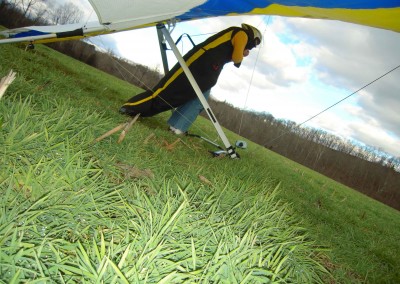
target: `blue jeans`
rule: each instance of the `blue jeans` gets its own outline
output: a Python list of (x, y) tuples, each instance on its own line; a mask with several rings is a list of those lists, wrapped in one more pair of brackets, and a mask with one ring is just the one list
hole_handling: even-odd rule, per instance
[[(173, 127), (182, 131), (182, 132), (186, 132), (192, 124), (203, 109), (203, 107), (199, 99), (196, 98), (175, 109), (172, 114), (168, 121), (168, 124)], [(203, 94), (207, 101), (210, 95), (210, 90), (203, 92)]]

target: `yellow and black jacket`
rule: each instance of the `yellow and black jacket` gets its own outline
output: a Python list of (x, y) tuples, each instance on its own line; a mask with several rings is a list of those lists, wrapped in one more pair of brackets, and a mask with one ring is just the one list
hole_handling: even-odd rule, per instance
[[(233, 61), (236, 67), (239, 67), (243, 57), (243, 50), (254, 48), (253, 39), (253, 35), (241, 28), (237, 27), (231, 27), (220, 32), (209, 38), (201, 44), (197, 45), (183, 57), (185, 61), (197, 82), (202, 92), (209, 90), (216, 84), (223, 67), (227, 63)], [(179, 106), (197, 97), (195, 92), (178, 62), (160, 81), (153, 89), (146, 91), (135, 96), (130, 99), (121, 107), (120, 112), (126, 114), (133, 116), (139, 113), (144, 117), (152, 116), (159, 113)]]

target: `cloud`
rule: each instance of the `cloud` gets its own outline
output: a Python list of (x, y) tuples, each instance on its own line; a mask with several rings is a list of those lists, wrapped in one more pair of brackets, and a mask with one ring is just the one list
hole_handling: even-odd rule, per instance
[[(290, 27), (295, 34), (305, 39), (306, 44), (315, 45), (315, 69), (321, 81), (339, 88), (342, 87), (348, 89), (350, 93), (359, 89), (375, 80), (396, 66), (400, 65), (400, 37), (398, 33), (344, 23), (317, 20), (316, 25), (311, 25), (304, 21), (298, 21), (288, 20)], [(366, 87), (354, 96), (363, 112), (358, 114), (363, 123), (353, 128), (354, 137), (375, 143), (393, 145), (390, 141), (395, 140), (399, 143), (400, 131), (400, 113), (396, 110), (400, 109), (400, 85), (398, 79), (400, 72), (400, 68)], [(389, 146), (392, 152), (399, 154), (399, 150), (393, 151), (393, 147)], [(375, 124), (370, 123), (375, 120)]]
[(383, 79), (374, 86), (373, 91), (366, 94), (362, 94), (359, 98), (358, 104), (364, 109), (367, 114), (379, 120), (381, 127), (390, 131), (396, 136), (400, 137), (400, 111), (399, 113), (400, 105), (400, 88), (392, 85), (396, 82), (391, 78), (386, 79), (388, 80)]
[(114, 34), (111, 36), (114, 40), (116, 44), (116, 48), (117, 54), (137, 63), (149, 66), (152, 68), (161, 68), (162, 63), (158, 41), (157, 34), (155, 27), (150, 27), (131, 31), (127, 31)]

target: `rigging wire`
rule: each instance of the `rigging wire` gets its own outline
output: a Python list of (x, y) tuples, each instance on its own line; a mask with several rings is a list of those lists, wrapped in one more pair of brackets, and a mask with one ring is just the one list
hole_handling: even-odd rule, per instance
[(86, 26), (88, 23), (94, 11), (92, 8), (91, 11), (88, 16), (85, 22), (84, 26)]
[[(299, 127), (317, 117), (335, 106), (347, 99), (356, 94), (362, 90), (376, 82), (394, 71), (399, 68), (400, 68), (400, 65), (399, 65), (388, 71), (382, 75), (365, 85), (360, 88), (352, 93), (345, 97), (328, 107), (299, 124), (295, 127)], [(291, 132), (289, 130), (282, 133), (282, 134), (275, 138), (269, 141), (262, 145), (262, 146), (266, 147), (266, 145), (270, 144), (275, 141), (287, 134)]]
[[(255, 63), (254, 64), (247, 92), (243, 109), (242, 108), (242, 113), (240, 121), (239, 126), (238, 134), (240, 135), (241, 134), (241, 130), (243, 123), (244, 116), (246, 107), (247, 107), (248, 98), (249, 98), (250, 91), (254, 77), (255, 72), (259, 57), (261, 50), (261, 46), (258, 50)], [(266, 25), (262, 34), (263, 35), (265, 34), (266, 30), (268, 27), (271, 16), (268, 16), (268, 19)], [(258, 27), (263, 21), (263, 20), (257, 25)]]

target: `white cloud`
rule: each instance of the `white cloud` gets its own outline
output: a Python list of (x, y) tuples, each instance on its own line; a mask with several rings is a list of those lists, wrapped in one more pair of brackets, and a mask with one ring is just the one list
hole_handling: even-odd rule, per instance
[(132, 61), (148, 66), (152, 68), (162, 68), (162, 64), (158, 41), (157, 36), (157, 30), (153, 27), (131, 31), (122, 32), (111, 35), (116, 44), (116, 50), (118, 54)]
[[(299, 41), (291, 45), (297, 56), (303, 54), (308, 57), (312, 53), (313, 59), (310, 65), (313, 74), (323, 83), (330, 85), (338, 90), (345, 90), (348, 95), (376, 79), (383, 74), (400, 64), (400, 37), (398, 33), (350, 24), (332, 21), (301, 19), (278, 19), (277, 31), (284, 31), (286, 26), (292, 31), (290, 35)], [(358, 93), (354, 94), (351, 100), (347, 100), (327, 112), (332, 116), (326, 120), (322, 121), (327, 115), (326, 113), (314, 121), (314, 125), (341, 133), (341, 127), (346, 129), (345, 134), (368, 144), (383, 148), (393, 154), (400, 155), (400, 148), (393, 145), (400, 145), (400, 113), (396, 110), (400, 109), (400, 86), (398, 80), (400, 69), (392, 73), (367, 87)], [(351, 102), (356, 104), (359, 113), (346, 112), (351, 108), (343, 108), (342, 106)], [(340, 126), (336, 126), (335, 121), (341, 121)]]

